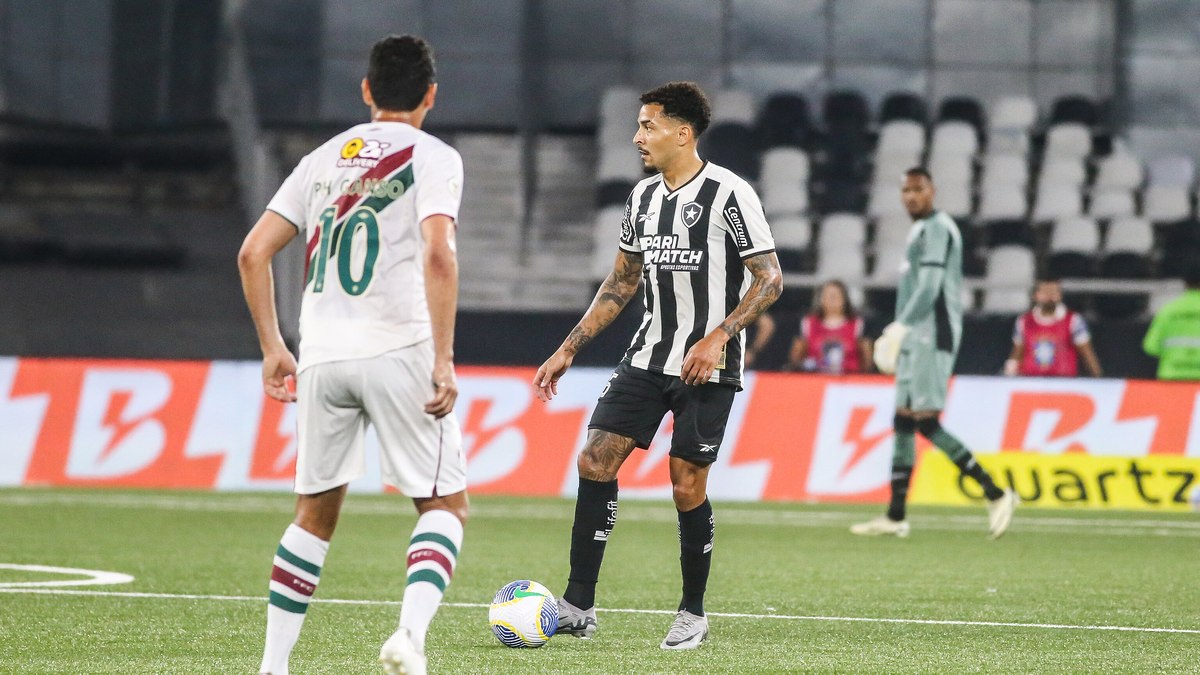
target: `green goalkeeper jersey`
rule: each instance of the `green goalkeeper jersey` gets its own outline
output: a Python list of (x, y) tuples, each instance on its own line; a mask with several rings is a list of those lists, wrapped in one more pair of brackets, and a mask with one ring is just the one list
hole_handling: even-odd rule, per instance
[(1159, 358), (1158, 378), (1170, 380), (1200, 380), (1200, 289), (1190, 289), (1180, 297), (1163, 306), (1153, 320), (1144, 339), (1143, 348), (1149, 355)]
[(912, 338), (906, 341), (906, 345), (929, 345), (942, 352), (956, 353), (960, 343), (962, 327), (962, 241), (960, 232), (954, 220), (944, 213), (935, 210), (926, 218), (916, 221), (909, 233), (905, 261), (902, 265), (898, 288), (895, 321), (912, 328)]

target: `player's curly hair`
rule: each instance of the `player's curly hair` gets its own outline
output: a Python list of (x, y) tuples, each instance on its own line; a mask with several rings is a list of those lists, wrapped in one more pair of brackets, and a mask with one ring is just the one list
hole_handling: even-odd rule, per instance
[(643, 105), (657, 104), (662, 106), (664, 114), (690, 125), (698, 138), (708, 128), (711, 120), (711, 107), (707, 97), (699, 86), (693, 82), (670, 82), (641, 94), (640, 101)]
[(380, 109), (398, 111), (411, 111), (419, 106), (430, 85), (436, 81), (435, 65), (432, 47), (422, 38), (411, 35), (390, 35), (374, 44), (371, 50), (367, 78), (368, 86), (376, 106)]

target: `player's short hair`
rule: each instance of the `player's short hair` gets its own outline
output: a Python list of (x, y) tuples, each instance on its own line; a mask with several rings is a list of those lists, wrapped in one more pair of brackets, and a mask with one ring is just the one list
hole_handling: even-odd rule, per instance
[(644, 105), (657, 104), (662, 106), (664, 114), (691, 126), (696, 136), (700, 136), (709, 126), (711, 119), (711, 108), (708, 98), (695, 82), (670, 82), (645, 92), (640, 97), (640, 102)]
[(389, 35), (374, 44), (370, 54), (367, 78), (368, 86), (376, 106), (381, 109), (399, 111), (411, 111), (419, 106), (430, 85), (436, 81), (434, 57), (432, 47), (422, 38), (411, 35)]
[(923, 177), (932, 184), (933, 180), (932, 176), (928, 170), (928, 169), (923, 166), (915, 166), (906, 170), (903, 174), (907, 177)]

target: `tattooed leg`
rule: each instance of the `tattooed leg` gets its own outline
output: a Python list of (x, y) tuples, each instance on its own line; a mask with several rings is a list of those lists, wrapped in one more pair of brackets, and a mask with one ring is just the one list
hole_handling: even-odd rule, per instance
[(578, 461), (580, 478), (572, 534), (570, 557), (570, 575), (563, 599), (578, 609), (586, 610), (595, 605), (595, 590), (607, 540), (615, 524), (617, 509), (617, 485), (616, 476), (618, 469), (635, 447), (633, 439), (598, 430), (590, 430), (587, 441)]

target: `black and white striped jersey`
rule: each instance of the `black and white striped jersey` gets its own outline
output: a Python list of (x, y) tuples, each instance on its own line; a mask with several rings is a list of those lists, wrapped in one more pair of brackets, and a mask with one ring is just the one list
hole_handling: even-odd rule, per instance
[[(668, 375), (681, 375), (683, 359), (690, 347), (720, 325), (737, 306), (751, 284), (751, 277), (742, 260), (774, 250), (774, 242), (757, 194), (746, 181), (725, 168), (706, 162), (697, 175), (676, 190), (668, 190), (660, 173), (637, 184), (627, 202), (620, 240), (621, 250), (642, 254), (645, 315), (624, 358), (631, 366)], [(741, 387), (744, 345), (744, 332), (730, 341), (710, 381)]]

